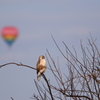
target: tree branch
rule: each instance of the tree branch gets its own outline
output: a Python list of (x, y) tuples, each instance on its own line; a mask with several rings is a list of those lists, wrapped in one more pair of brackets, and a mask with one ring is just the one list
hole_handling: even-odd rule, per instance
[(23, 66), (29, 68), (36, 70), (36, 68), (26, 65), (22, 64), (23, 63), (17, 64), (19, 63), (10, 62), (12, 63), (8, 63), (1, 65), (0, 64), (0, 68), (1, 68), (7, 65), (13, 64), (19, 66)]

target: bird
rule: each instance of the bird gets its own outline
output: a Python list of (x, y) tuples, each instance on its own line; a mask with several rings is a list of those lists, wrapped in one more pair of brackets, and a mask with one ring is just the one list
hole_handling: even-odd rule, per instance
[(38, 61), (36, 64), (37, 76), (37, 80), (40, 81), (41, 76), (46, 70), (46, 62), (45, 57), (46, 56), (43, 55), (39, 56)]

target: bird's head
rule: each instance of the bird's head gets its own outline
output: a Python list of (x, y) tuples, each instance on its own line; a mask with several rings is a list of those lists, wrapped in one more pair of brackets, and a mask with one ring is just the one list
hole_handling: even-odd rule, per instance
[(41, 59), (45, 59), (45, 56), (41, 55), (42, 56), (39, 56), (40, 61)]

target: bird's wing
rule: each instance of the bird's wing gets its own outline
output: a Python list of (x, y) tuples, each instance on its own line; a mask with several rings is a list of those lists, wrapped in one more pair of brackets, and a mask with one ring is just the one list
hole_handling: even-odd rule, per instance
[(46, 66), (40, 65), (38, 65), (37, 68), (37, 75), (39, 71), (41, 71), (46, 68)]

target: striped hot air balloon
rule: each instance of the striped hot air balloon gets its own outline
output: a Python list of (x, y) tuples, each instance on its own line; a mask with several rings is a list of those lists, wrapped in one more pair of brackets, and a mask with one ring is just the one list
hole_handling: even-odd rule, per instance
[(10, 26), (6, 27), (3, 28), (1, 33), (2, 37), (4, 40), (8, 45), (9, 46), (11, 46), (14, 42), (18, 36), (18, 29), (14, 27), (8, 27)]

